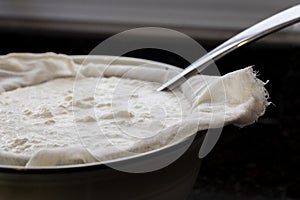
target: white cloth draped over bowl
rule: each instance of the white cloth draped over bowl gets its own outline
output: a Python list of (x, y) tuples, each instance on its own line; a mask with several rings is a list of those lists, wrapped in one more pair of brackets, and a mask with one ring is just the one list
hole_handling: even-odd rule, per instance
[[(229, 73), (223, 76), (217, 76), (197, 75), (190, 78), (179, 87), (190, 102), (192, 107), (192, 111), (190, 115), (180, 123), (167, 128), (161, 131), (153, 137), (138, 142), (128, 149), (128, 152), (141, 153), (160, 148), (194, 134), (199, 131), (214, 128), (219, 128), (229, 124), (233, 124), (239, 126), (244, 126), (255, 122), (260, 116), (264, 114), (266, 106), (270, 104), (267, 102), (268, 94), (264, 86), (266, 84), (258, 79), (251, 66), (243, 69)], [(119, 77), (164, 83), (181, 70), (174, 68), (170, 70), (167, 65), (154, 62), (146, 62), (142, 60), (136, 59), (119, 58), (107, 56), (89, 57), (82, 63), (82, 59), (59, 54), (50, 53), (38, 54), (22, 53), (18, 54), (14, 53), (0, 57), (0, 95), (4, 92), (27, 86), (39, 84), (56, 78), (80, 76), (81, 77), (115, 76)], [(0, 149), (0, 165), (15, 165), (31, 167), (40, 166), (48, 166), (78, 164), (88, 163), (113, 159), (121, 157), (129, 156), (124, 152), (108, 149), (105, 151), (91, 152), (82, 146), (78, 145), (73, 147), (46, 149), (42, 149), (31, 156), (27, 156), (6, 152)]]

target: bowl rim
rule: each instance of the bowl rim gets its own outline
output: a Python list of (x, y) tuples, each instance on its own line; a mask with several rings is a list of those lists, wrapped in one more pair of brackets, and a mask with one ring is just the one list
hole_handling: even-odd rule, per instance
[[(204, 136), (207, 130), (203, 130), (196, 133), (190, 135), (180, 140), (162, 147), (149, 151), (143, 153), (139, 153), (135, 155), (128, 156), (109, 160), (105, 161), (101, 161), (89, 163), (81, 164), (64, 165), (58, 166), (46, 166), (30, 167), (10, 165), (0, 165), (0, 173), (4, 172), (7, 173), (25, 173), (36, 174), (53, 173), (83, 171), (97, 169), (109, 169), (107, 168), (114, 169), (108, 166), (114, 164), (121, 165), (129, 161), (133, 161), (142, 157), (148, 156), (152, 156), (161, 152), (168, 151), (173, 151), (173, 149), (181, 146), (189, 140), (193, 139), (186, 151), (188, 151), (195, 141), (199, 139), (202, 135)], [(182, 155), (181, 156), (176, 159), (179, 159)]]

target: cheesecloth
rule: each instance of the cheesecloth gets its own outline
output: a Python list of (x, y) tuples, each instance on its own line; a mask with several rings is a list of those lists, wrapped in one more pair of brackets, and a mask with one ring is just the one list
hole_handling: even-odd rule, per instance
[[(91, 152), (86, 148), (80, 145), (71, 147), (47, 149), (42, 149), (30, 156), (27, 156), (11, 153), (0, 149), (0, 165), (13, 165), (30, 167), (45, 166), (52, 166), (88, 163), (113, 159), (131, 155), (145, 152), (160, 148), (173, 143), (179, 141), (200, 131), (212, 128), (219, 128), (229, 124), (233, 124), (239, 126), (244, 126), (255, 122), (265, 112), (265, 108), (269, 105), (267, 92), (262, 81), (256, 78), (256, 75), (251, 66), (243, 69), (229, 73), (223, 76), (216, 76), (196, 75), (190, 78), (181, 85), (180, 89), (191, 103), (192, 111), (190, 115), (177, 124), (162, 130), (154, 136), (140, 141), (135, 144), (131, 147), (126, 152), (115, 149), (106, 149), (102, 151), (95, 152)], [(163, 83), (180, 71), (179, 69), (160, 63), (149, 61), (120, 57), (101, 56), (89, 57), (83, 62), (83, 58), (51, 53), (38, 54), (22, 53), (18, 54), (14, 53), (3, 56), (0, 56), (0, 95), (4, 92), (27, 86), (34, 85), (60, 77), (86, 77), (113, 76), (157, 82)]]

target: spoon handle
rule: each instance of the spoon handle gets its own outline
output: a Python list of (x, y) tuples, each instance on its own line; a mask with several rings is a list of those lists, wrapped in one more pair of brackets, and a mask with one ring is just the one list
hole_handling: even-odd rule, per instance
[(176, 87), (183, 82), (185, 77), (186, 77), (197, 70), (198, 74), (202, 71), (207, 67), (215, 60), (220, 58), (234, 50), (244, 45), (266, 36), (267, 35), (300, 21), (300, 4), (299, 4), (274, 15), (252, 26), (231, 38), (220, 45), (200, 58), (194, 62), (180, 73), (174, 77), (157, 89), (157, 91), (161, 91), (167, 88), (172, 89)]

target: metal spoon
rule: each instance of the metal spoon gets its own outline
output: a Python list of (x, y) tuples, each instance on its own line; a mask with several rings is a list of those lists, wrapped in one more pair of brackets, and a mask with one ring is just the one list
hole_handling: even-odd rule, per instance
[(212, 63), (213, 61), (218, 59), (238, 48), (253, 41), (279, 30), (283, 28), (296, 23), (300, 21), (300, 3), (299, 5), (292, 7), (274, 15), (254, 25), (233, 37), (228, 40), (220, 45), (197, 60), (185, 69), (179, 74), (174, 77), (157, 89), (157, 91), (161, 91), (167, 88), (172, 89), (176, 87), (182, 83), (186, 77), (196, 72), (200, 73), (202, 71)]

